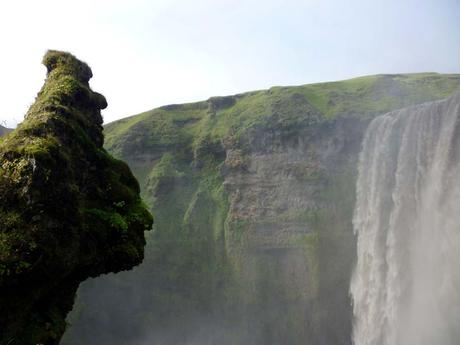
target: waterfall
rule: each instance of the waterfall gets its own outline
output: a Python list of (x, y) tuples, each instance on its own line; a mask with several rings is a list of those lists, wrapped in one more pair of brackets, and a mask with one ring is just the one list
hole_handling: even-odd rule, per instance
[(353, 303), (354, 322), (353, 339), (355, 345), (460, 345), (460, 98), (460, 94), (446, 100), (428, 103), (392, 112), (375, 118), (366, 131), (360, 156), (357, 186), (357, 200), (353, 222), (355, 232), (357, 236), (357, 262), (350, 286)]

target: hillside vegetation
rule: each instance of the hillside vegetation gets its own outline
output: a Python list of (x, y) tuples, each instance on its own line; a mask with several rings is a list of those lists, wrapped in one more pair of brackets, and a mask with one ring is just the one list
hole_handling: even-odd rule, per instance
[(421, 74), (379, 75), (356, 78), (343, 81), (288, 87), (274, 87), (270, 89), (223, 97), (212, 97), (208, 101), (186, 104), (165, 106), (109, 124), (105, 127), (106, 139), (106, 147), (112, 152), (123, 155), (124, 151), (135, 148), (137, 145), (144, 150), (169, 146), (198, 145), (205, 135), (208, 139), (239, 138), (255, 127), (262, 126), (280, 130), (293, 129), (323, 121), (331, 120), (343, 116), (364, 119), (414, 104), (445, 98), (456, 92), (460, 92), (460, 75), (442, 75), (433, 73)]

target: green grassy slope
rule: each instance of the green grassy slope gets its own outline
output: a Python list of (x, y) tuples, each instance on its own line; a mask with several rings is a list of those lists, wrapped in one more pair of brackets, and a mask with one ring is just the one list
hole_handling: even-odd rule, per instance
[[(382, 75), (368, 76), (342, 81), (287, 87), (274, 87), (270, 89), (223, 97), (215, 97), (205, 102), (165, 106), (105, 125), (106, 147), (112, 152), (119, 155), (136, 147), (143, 150), (150, 149), (160, 149), (166, 147), (181, 147), (188, 145), (197, 146), (204, 135), (213, 139), (229, 137), (241, 137), (250, 129), (260, 125), (269, 125), (273, 127), (297, 127), (306, 123), (346, 116), (366, 118), (414, 104), (445, 98), (452, 94), (460, 91), (460, 74), (444, 75), (433, 73), (414, 74)], [(305, 117), (306, 109), (310, 118)]]

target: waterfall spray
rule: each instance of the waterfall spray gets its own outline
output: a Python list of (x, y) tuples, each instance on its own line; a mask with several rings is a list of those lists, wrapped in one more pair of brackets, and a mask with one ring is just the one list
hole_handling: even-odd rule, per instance
[(460, 94), (447, 100), (429, 103), (404, 109), (380, 116), (372, 121), (366, 132), (360, 157), (357, 187), (357, 200), (353, 222), (357, 240), (357, 264), (350, 287), (353, 303), (354, 323), (353, 340), (355, 345), (460, 345)]

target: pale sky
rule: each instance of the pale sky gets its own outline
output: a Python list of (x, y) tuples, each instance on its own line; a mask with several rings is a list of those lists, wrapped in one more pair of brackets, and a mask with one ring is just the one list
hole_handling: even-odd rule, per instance
[(20, 122), (42, 84), (45, 77), (45, 68), (40, 63), (43, 55), (48, 48), (69, 51), (88, 63), (93, 71), (92, 88), (106, 96), (110, 107), (103, 111), (105, 123), (167, 104), (203, 100), (211, 96), (232, 94), (279, 85), (294, 85), (344, 79), (368, 74), (422, 72), (460, 73), (460, 0), (189, 0), (98, 0), (59, 1), (49, 0), (0, 0), (0, 42), (2, 49), (0, 56), (0, 122), (12, 126)]

